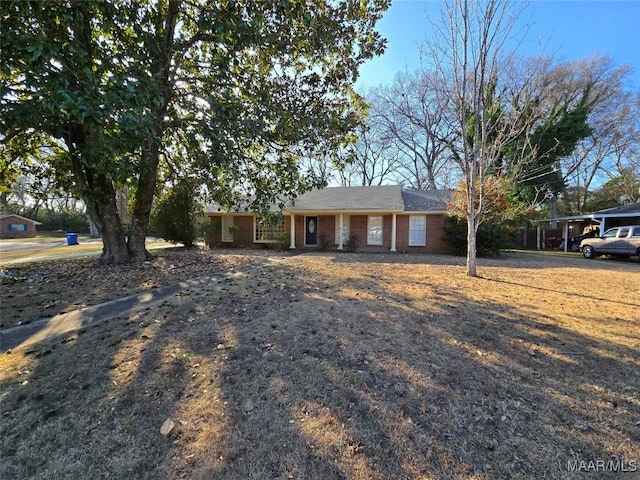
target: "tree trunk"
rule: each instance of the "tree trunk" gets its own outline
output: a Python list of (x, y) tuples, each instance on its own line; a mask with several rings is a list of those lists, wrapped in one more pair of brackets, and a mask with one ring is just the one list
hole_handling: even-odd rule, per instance
[(173, 80), (171, 73), (172, 58), (174, 48), (173, 41), (180, 6), (180, 2), (170, 0), (164, 19), (164, 29), (161, 40), (162, 55), (153, 62), (152, 68), (156, 75), (157, 81), (162, 88), (163, 104), (154, 114), (156, 125), (154, 134), (143, 147), (141, 163), (128, 243), (128, 250), (131, 261), (142, 261), (152, 258), (145, 245), (148, 224), (157, 182), (157, 172), (160, 154), (160, 143), (165, 129), (164, 120), (172, 96)]
[[(556, 219), (558, 215), (557, 212), (558, 200), (555, 194), (550, 198), (549, 204), (550, 210), (550, 215), (552, 219)], [(554, 220), (554, 221), (550, 222), (550, 227), (553, 229), (557, 229), (557, 226), (558, 222)]]
[(100, 261), (106, 264), (113, 264), (128, 263), (130, 260), (124, 233), (116, 204), (115, 189), (111, 180), (104, 174), (83, 162), (82, 157), (83, 150), (88, 148), (91, 138), (86, 125), (70, 123), (66, 137), (66, 141), (69, 151), (72, 172), (81, 196), (87, 207), (87, 213), (100, 232), (103, 244), (103, 251)]
[(467, 261), (466, 263), (468, 276), (477, 277), (477, 228), (475, 216), (467, 214)]
[(136, 193), (133, 213), (131, 223), (131, 229), (128, 244), (128, 249), (131, 261), (143, 261), (152, 258), (152, 255), (147, 251), (145, 243), (148, 224), (157, 182), (157, 169), (159, 161), (159, 147), (156, 141), (152, 141), (150, 147), (144, 149), (143, 154), (143, 160)]
[(108, 264), (117, 264), (128, 263), (130, 259), (125, 238), (124, 232), (118, 212), (115, 199), (115, 190), (109, 180), (102, 175), (97, 175), (91, 183), (96, 185), (91, 196), (85, 199), (87, 207), (88, 214), (99, 230), (103, 244), (103, 252), (100, 259), (101, 263)]
[(437, 189), (434, 172), (432, 167), (427, 167), (427, 188), (429, 189), (433, 189), (433, 190)]
[(102, 223), (101, 236), (103, 244), (103, 252), (100, 258), (100, 262), (106, 264), (119, 264), (128, 263), (131, 261), (125, 240), (125, 236), (117, 212), (103, 217), (100, 223)]

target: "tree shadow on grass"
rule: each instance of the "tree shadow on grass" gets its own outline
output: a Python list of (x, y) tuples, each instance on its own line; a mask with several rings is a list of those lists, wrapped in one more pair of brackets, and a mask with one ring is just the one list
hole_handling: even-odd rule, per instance
[[(451, 425), (452, 431), (443, 433), (445, 437), (459, 438), (462, 444), (458, 446), (475, 470), (485, 468), (485, 474), (493, 478), (538, 477), (544, 474), (553, 478), (566, 478), (568, 462), (576, 458), (604, 460), (625, 457), (627, 461), (637, 461), (639, 452), (637, 448), (638, 432), (633, 420), (640, 412), (637, 400), (639, 381), (637, 370), (640, 360), (637, 322), (615, 319), (610, 323), (623, 325), (612, 340), (606, 338), (611, 332), (586, 331), (565, 326), (552, 316), (523, 313), (522, 309), (506, 308), (503, 303), (479, 300), (453, 288), (437, 288), (438, 304), (430, 306), (427, 301), (413, 308), (405, 290), (391, 295), (384, 289), (377, 290), (373, 285), (373, 297), (384, 299), (385, 304), (408, 305), (395, 320), (392, 312), (379, 319), (393, 352), (385, 363), (402, 362), (413, 371), (425, 372), (436, 384), (447, 392), (443, 418), (438, 421), (439, 425)], [(599, 319), (576, 311), (575, 322), (590, 322), (591, 327), (597, 329)], [(368, 306), (373, 318), (381, 317), (374, 312), (385, 310), (382, 304)], [(418, 424), (428, 424), (430, 416), (418, 415)], [(476, 288), (488, 288), (486, 280), (477, 279)], [(416, 337), (426, 336), (424, 343), (407, 337), (407, 333)], [(436, 401), (434, 412), (443, 411)], [(424, 390), (420, 396), (428, 398), (429, 392)]]
[[(450, 310), (415, 308), (402, 294), (391, 295), (374, 280), (361, 280), (358, 288), (369, 295), (364, 299), (345, 294), (337, 283), (291, 272), (286, 274), (297, 281), (295, 288), (285, 287), (270, 310), (242, 316), (249, 328), (234, 323), (239, 347), (231, 349), (222, 387), (231, 408), (231, 428), (219, 460), (199, 468), (197, 478), (357, 478), (418, 478), (425, 475), (440, 478), (528, 478), (544, 475), (550, 478), (570, 478), (569, 463), (575, 459), (598, 460), (614, 458), (632, 461), (636, 436), (632, 421), (638, 410), (632, 399), (639, 385), (611, 379), (611, 371), (630, 379), (639, 360), (637, 350), (555, 326), (554, 319), (512, 311), (499, 304), (475, 301), (457, 292), (450, 292)], [(257, 308), (250, 297), (240, 300), (241, 312)], [(306, 309), (295, 308), (296, 298), (300, 298)], [(608, 351), (616, 351), (620, 359), (607, 357)], [(243, 410), (248, 395), (252, 409)]]
[[(580, 256), (560, 254), (554, 255), (543, 255), (533, 252), (519, 252), (505, 251), (494, 257), (478, 257), (477, 261), (480, 268), (487, 267), (498, 267), (502, 266), (514, 269), (523, 268), (549, 269), (568, 268), (576, 268), (588, 272), (594, 270), (626, 271), (635, 273), (640, 270), (640, 263), (636, 257), (625, 258), (601, 257), (589, 261)], [(349, 253), (334, 253), (305, 252), (306, 255), (324, 256), (329, 261), (340, 263), (351, 263), (355, 265), (364, 262), (386, 264), (449, 266), (466, 268), (466, 257), (453, 255), (425, 253), (377, 252)]]
[[(638, 460), (638, 430), (634, 423), (640, 415), (637, 328), (625, 345), (617, 331), (612, 335), (575, 329), (547, 314), (528, 313), (493, 300), (479, 300), (463, 287), (445, 286), (424, 279), (417, 290), (385, 283), (386, 269), (376, 275), (329, 276), (294, 258), (290, 263), (264, 265), (241, 276), (182, 292), (162, 305), (38, 345), (31, 356), (49, 353), (30, 363), (28, 373), (9, 375), (2, 385), (2, 473), (8, 478), (65, 477), (84, 478), (350, 478), (585, 478), (584, 472), (568, 472), (568, 462), (576, 459), (601, 460), (616, 455), (624, 461)], [(176, 426), (165, 436), (160, 433), (160, 425), (170, 417)], [(586, 312), (578, 313), (575, 321), (594, 322)], [(10, 368), (24, 369), (19, 359)], [(479, 278), (478, 287), (491, 283)]]

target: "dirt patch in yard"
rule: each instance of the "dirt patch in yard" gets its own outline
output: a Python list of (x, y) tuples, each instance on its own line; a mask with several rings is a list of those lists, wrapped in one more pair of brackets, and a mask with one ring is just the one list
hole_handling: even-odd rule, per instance
[[(480, 278), (467, 278), (462, 259), (447, 256), (384, 254), (315, 254), (260, 256), (261, 263), (199, 289), (185, 289), (159, 306), (0, 356), (0, 449), (2, 478), (74, 478), (371, 479), (619, 478), (622, 470), (633, 478), (640, 462), (640, 272), (638, 263), (510, 254), (498, 260), (481, 260)], [(200, 251), (201, 260), (182, 265), (215, 262), (216, 269), (250, 262), (254, 254), (237, 258), (238, 253)]]

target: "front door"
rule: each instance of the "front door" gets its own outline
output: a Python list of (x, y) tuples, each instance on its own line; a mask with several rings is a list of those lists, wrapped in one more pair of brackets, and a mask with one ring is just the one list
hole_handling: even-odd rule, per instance
[(305, 219), (305, 226), (306, 224), (305, 233), (305, 245), (312, 246), (317, 245), (317, 232), (318, 220), (317, 216), (306, 216)]

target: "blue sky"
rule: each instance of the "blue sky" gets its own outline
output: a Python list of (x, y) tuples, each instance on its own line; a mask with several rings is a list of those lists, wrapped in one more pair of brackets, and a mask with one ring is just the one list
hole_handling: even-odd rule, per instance
[[(521, 48), (524, 55), (535, 55), (539, 53), (552, 53), (560, 60), (579, 60), (597, 52), (611, 57), (616, 65), (629, 64), (634, 68), (632, 87), (640, 90), (640, 0), (532, 0), (522, 20), (524, 24), (529, 23), (529, 31)], [(390, 83), (397, 72), (407, 69), (416, 70), (420, 64), (419, 46), (431, 32), (428, 16), (439, 18), (440, 1), (434, 0), (392, 0), (392, 5), (378, 25), (378, 31), (388, 40), (386, 54), (370, 61), (362, 67), (357, 87), (361, 91), (369, 87)]]

